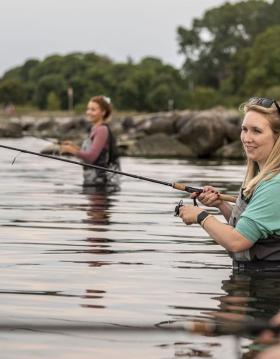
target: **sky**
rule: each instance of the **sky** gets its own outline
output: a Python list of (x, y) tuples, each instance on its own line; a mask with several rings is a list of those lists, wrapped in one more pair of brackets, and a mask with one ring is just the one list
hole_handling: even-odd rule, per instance
[[(184, 58), (178, 54), (179, 47), (176, 37), (176, 30), (179, 25), (190, 29), (193, 19), (202, 17), (205, 11), (214, 7), (221, 6), (226, 0), (0, 0), (0, 44), (1, 48), (0, 63), (0, 77), (6, 71), (13, 67), (22, 65), (27, 59), (34, 58), (41, 60), (48, 56), (55, 54), (63, 55), (74, 52), (93, 52), (110, 57), (113, 61), (124, 62), (129, 58), (137, 62), (142, 58), (148, 56), (158, 57), (164, 62), (180, 68)], [(237, 1), (227, 1), (232, 3)]]

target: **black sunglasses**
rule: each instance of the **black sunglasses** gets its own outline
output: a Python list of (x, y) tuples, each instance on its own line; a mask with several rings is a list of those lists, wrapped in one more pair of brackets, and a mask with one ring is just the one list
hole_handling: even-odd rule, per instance
[(258, 105), (262, 107), (269, 108), (270, 108), (274, 103), (280, 115), (280, 107), (278, 103), (273, 99), (266, 98), (254, 97), (253, 97), (248, 100), (248, 104), (253, 105)]

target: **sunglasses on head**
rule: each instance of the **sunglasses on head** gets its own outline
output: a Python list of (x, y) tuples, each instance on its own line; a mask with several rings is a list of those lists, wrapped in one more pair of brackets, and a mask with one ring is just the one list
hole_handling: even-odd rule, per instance
[(257, 105), (262, 107), (269, 108), (270, 108), (274, 103), (280, 115), (280, 107), (278, 103), (273, 99), (266, 98), (254, 97), (253, 97), (249, 99), (248, 103), (251, 105)]

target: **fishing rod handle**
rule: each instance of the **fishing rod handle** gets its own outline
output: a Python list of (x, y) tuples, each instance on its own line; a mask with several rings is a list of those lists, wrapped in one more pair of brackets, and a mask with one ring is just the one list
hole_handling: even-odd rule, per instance
[(175, 189), (183, 191), (190, 193), (202, 193), (203, 191), (203, 189), (199, 188), (192, 187), (185, 185), (187, 184), (182, 183), (178, 183), (174, 182), (173, 184), (172, 182), (172, 187)]
[(235, 196), (233, 196), (225, 194), (219, 194), (219, 198), (224, 201), (229, 202), (236, 203), (237, 197)]
[[(173, 184), (172, 182), (172, 187), (178, 190), (184, 191), (190, 193), (202, 193), (203, 191), (203, 189), (201, 188), (197, 188), (188, 186), (182, 183), (178, 183), (174, 182)], [(237, 198), (234, 196), (229, 195), (225, 194), (219, 194), (219, 199), (220, 199), (224, 201), (235, 203)]]

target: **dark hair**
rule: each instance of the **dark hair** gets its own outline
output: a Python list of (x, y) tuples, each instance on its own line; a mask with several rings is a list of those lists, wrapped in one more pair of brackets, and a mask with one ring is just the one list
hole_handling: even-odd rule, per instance
[(90, 99), (90, 102), (96, 102), (105, 113), (104, 115), (104, 119), (106, 119), (111, 115), (112, 111), (112, 107), (111, 102), (109, 98), (104, 96), (95, 96)]

